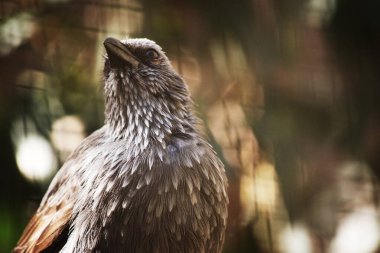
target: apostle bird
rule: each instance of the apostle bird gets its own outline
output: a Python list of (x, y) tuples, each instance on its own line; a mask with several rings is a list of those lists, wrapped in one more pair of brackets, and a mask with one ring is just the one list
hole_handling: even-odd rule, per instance
[(221, 252), (226, 225), (228, 200), (226, 191), (227, 181), (223, 166), (210, 145), (200, 135), (196, 127), (197, 120), (192, 111), (192, 104), (187, 87), (184, 81), (173, 69), (167, 57), (156, 43), (147, 39), (134, 39), (120, 40), (108, 38), (103, 42), (106, 51), (104, 69), (105, 111), (105, 125), (85, 139), (68, 158), (51, 183), (36, 213), (30, 221), (15, 248), (13, 252), (101, 252), (204, 253)]

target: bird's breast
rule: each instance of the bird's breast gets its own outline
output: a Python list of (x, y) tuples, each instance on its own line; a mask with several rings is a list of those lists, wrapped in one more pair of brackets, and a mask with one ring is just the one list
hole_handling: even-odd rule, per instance
[[(226, 178), (224, 174), (224, 169), (212, 150), (198, 143), (188, 143), (182, 140), (175, 140), (168, 143), (167, 147), (161, 155), (155, 149), (147, 150), (139, 156), (123, 160), (123, 156), (114, 151), (119, 160), (110, 158), (108, 164), (114, 167), (103, 170), (95, 181), (91, 196), (95, 204), (89, 213), (87, 209), (79, 213), (86, 222), (89, 230), (97, 226), (100, 232), (92, 240), (96, 241), (95, 248), (103, 251), (129, 249), (133, 252), (156, 252), (214, 252), (208, 250), (212, 241), (222, 242), (226, 221), (227, 211)], [(93, 196), (98, 196), (95, 201)]]
[[(115, 243), (119, 242), (127, 244), (129, 248), (139, 249), (143, 248), (142, 252), (152, 252), (151, 246), (146, 246), (148, 241), (162, 252), (204, 252), (207, 243), (215, 233), (215, 230), (223, 229), (225, 225), (224, 216), (226, 209), (226, 201), (222, 191), (218, 192), (214, 184), (204, 176), (195, 167), (191, 170), (157, 167), (150, 172), (131, 179), (131, 184), (124, 190), (119, 208), (107, 228), (109, 234), (119, 239)], [(193, 248), (193, 251), (183, 251), (184, 244), (188, 250)], [(204, 186), (205, 181), (211, 183)]]

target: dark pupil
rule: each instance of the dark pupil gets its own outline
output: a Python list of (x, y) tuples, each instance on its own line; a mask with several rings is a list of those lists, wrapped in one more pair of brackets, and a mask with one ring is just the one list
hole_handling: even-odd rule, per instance
[(146, 53), (147, 58), (152, 59), (158, 58), (157, 57), (157, 53), (153, 50), (148, 50)]

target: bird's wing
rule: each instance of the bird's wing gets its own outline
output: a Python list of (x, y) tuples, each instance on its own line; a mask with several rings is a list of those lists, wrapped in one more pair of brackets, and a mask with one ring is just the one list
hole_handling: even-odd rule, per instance
[(104, 127), (95, 132), (84, 140), (78, 148), (74, 151), (54, 178), (50, 185), (48, 190), (41, 202), (40, 206), (35, 214), (31, 219), (24, 231), (13, 252), (20, 253), (31, 253), (40, 252), (47, 249), (55, 249), (52, 251), (57, 252), (56, 247), (60, 248), (66, 242), (69, 230), (70, 223), (72, 218), (73, 208), (77, 198), (77, 194), (80, 184), (79, 178), (75, 173), (80, 169), (81, 160), (85, 157), (88, 150), (99, 145), (103, 141)]
[(52, 245), (58, 238), (64, 229), (68, 227), (71, 218), (73, 206), (75, 202), (75, 195), (77, 188), (75, 180), (69, 179), (70, 175), (68, 167), (63, 167), (56, 176), (51, 185), (38, 210), (29, 222), (15, 248), (14, 247), (14, 252), (22, 252), (29, 253), (40, 252)]

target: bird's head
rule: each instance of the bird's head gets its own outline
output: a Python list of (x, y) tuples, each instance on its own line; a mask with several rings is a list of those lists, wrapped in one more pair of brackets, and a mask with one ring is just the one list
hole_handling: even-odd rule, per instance
[[(147, 92), (158, 95), (161, 92), (170, 92), (170, 89), (179, 86), (186, 88), (182, 80), (179, 76), (173, 69), (170, 62), (161, 48), (154, 41), (146, 39), (135, 39), (119, 40), (112, 38), (107, 38), (104, 42), (106, 52), (104, 72), (105, 79), (112, 82), (122, 79), (132, 86), (126, 88), (132, 89), (136, 91), (141, 90), (143, 96), (147, 95)], [(128, 90), (123, 91), (128, 93)]]
[(104, 42), (105, 51), (106, 49), (104, 72), (106, 103), (106, 120), (115, 128), (119, 130), (125, 128), (129, 125), (134, 124), (139, 127), (138, 123), (143, 123), (148, 121), (147, 126), (150, 130), (166, 128), (167, 132), (180, 131), (187, 125), (189, 120), (193, 123), (190, 109), (191, 103), (187, 86), (181, 77), (176, 73), (162, 49), (153, 41), (146, 39), (133, 39), (119, 40), (112, 38), (107, 38)]

